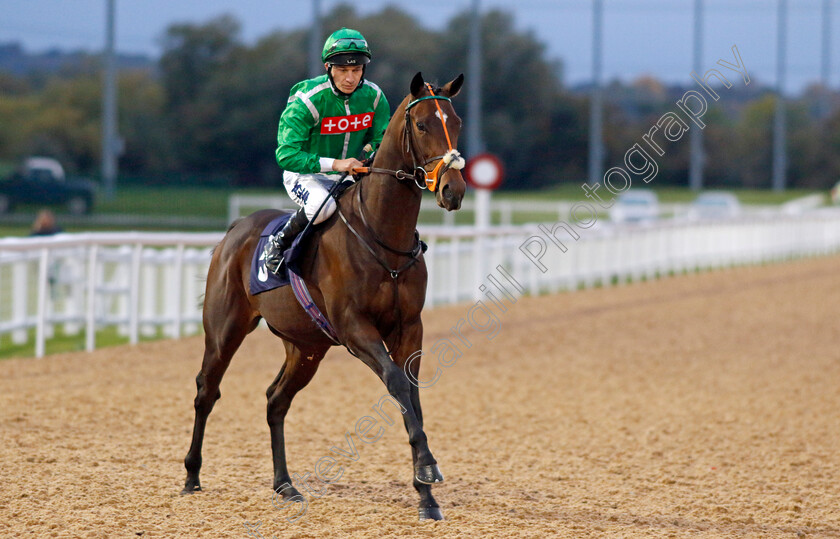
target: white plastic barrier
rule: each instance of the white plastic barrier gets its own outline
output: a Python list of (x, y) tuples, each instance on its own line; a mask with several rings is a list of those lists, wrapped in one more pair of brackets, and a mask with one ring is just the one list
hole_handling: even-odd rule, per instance
[[(840, 210), (820, 210), (798, 215), (750, 218), (715, 222), (662, 222), (620, 226), (598, 222), (588, 228), (560, 221), (538, 225), (492, 227), (482, 232), (472, 227), (421, 226), (421, 236), (430, 246), (425, 256), (428, 269), (427, 306), (469, 301), (482, 298), (481, 284), (500, 266), (531, 294), (612, 284), (704, 269), (834, 253), (840, 251)], [(96, 329), (114, 325), (135, 344), (141, 334), (154, 336), (158, 331), (175, 338), (200, 331), (200, 305), (211, 248), (221, 240), (222, 233), (92, 233), (88, 234), (65, 234), (44, 238), (9, 238), (0, 240), (0, 335), (9, 334), (14, 343), (26, 342), (30, 329), (36, 328), (36, 357), (44, 355), (44, 343), (58, 323), (69, 334), (86, 329), (86, 350), (94, 350)]]
[(28, 238), (6, 238), (0, 242), (0, 335), (11, 333), (12, 343), (26, 342), (29, 330), (36, 329), (35, 346), (36, 356), (43, 357), (45, 340), (53, 334), (54, 326), (62, 323), (65, 334), (77, 334), (84, 326), (86, 333), (86, 350), (94, 350), (96, 329), (113, 325), (133, 343), (138, 342), (140, 332), (152, 335), (160, 329), (174, 337), (197, 332), (201, 321), (200, 300), (212, 248), (222, 237), (221, 233), (200, 234), (142, 233), (90, 233), (86, 234), (62, 234), (50, 237)]
[(758, 217), (709, 222), (688, 222), (662, 221), (653, 223), (617, 225), (597, 222), (590, 229), (559, 221), (538, 226), (493, 227), (483, 233), (471, 227), (423, 227), (420, 234), (431, 247), (425, 258), (430, 271), (426, 306), (481, 299), (483, 295), (479, 287), (500, 264), (533, 295), (596, 286), (605, 286), (705, 269), (770, 262), (800, 257), (830, 254), (840, 251), (840, 210), (821, 210), (797, 216)]

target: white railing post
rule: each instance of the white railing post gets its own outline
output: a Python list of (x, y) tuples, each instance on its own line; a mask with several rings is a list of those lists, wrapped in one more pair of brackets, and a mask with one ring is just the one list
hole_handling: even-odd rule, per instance
[(61, 281), (66, 292), (64, 300), (64, 313), (65, 317), (64, 328), (65, 335), (78, 335), (81, 327), (82, 312), (81, 307), (84, 303), (84, 289), (85, 283), (83, 267), (86, 261), (81, 254), (84, 250), (80, 246), (68, 251), (64, 261), (59, 268), (62, 277)]
[(511, 202), (507, 201), (499, 202), (500, 216), (500, 221), (502, 226), (511, 226), (513, 223), (513, 207)]
[(452, 227), (455, 226), (455, 214), (454, 212), (450, 212), (446, 211), (448, 212), (444, 212), (444, 216), (443, 221), (444, 225), (448, 227)]
[(435, 235), (428, 238), (428, 249), (424, 256), (427, 267), (428, 276), (427, 281), (426, 306), (430, 308), (434, 306), (435, 302), (435, 288), (436, 282), (435, 278), (436, 274), (435, 265), (436, 258), (437, 238)]
[(173, 300), (175, 307), (173, 315), (173, 329), (172, 336), (178, 340), (181, 336), (182, 314), (182, 294), (184, 263), (184, 255), (185, 247), (183, 243), (178, 243), (175, 256), (175, 267)]
[(453, 304), (458, 302), (459, 292), (458, 288), (460, 268), (460, 242), (458, 236), (452, 236), (450, 244), (450, 289), (449, 302)]
[(157, 324), (155, 321), (158, 317), (158, 294), (160, 290), (158, 286), (159, 282), (159, 264), (160, 256), (164, 253), (152, 252), (146, 249), (145, 260), (141, 267), (141, 279), (139, 285), (140, 293), (138, 297), (138, 313), (139, 334), (147, 337), (157, 334)]
[[(196, 262), (191, 262), (186, 268), (184, 284), (185, 294), (187, 297), (196, 299), (189, 305), (192, 309), (191, 314), (201, 314), (198, 298), (202, 294), (203, 290), (199, 285), (200, 277), (206, 277), (206, 269), (204, 274), (200, 274), (200, 269)], [(189, 334), (196, 334), (199, 330), (199, 325), (194, 322), (190, 322), (185, 325), (184, 331)], [(198, 253), (198, 249), (191, 249), (190, 254), (194, 257)]]
[(129, 342), (133, 345), (137, 344), (139, 340), (138, 333), (139, 323), (139, 295), (140, 273), (142, 258), (142, 253), (143, 245), (140, 243), (136, 243), (133, 249), (131, 259), (128, 311), (129, 321)]
[(481, 285), (484, 275), (485, 267), (487, 267), (487, 238), (487, 232), (484, 228), (476, 231), (476, 235), (470, 243), (473, 254), (473, 264), (474, 268), (473, 275), (473, 281), (469, 284), (470, 288), (473, 292), (473, 297), (476, 301), (481, 300), (482, 296), (479, 286)]
[(239, 206), (239, 195), (231, 195), (228, 200), (228, 224), (232, 223), (238, 217), (240, 209)]
[(97, 275), (97, 263), (98, 245), (94, 244), (90, 246), (88, 259), (87, 276), (87, 294), (86, 317), (86, 350), (89, 352), (95, 350), (95, 340), (96, 322), (95, 315)]
[(12, 331), (12, 342), (15, 344), (22, 344), (27, 342), (28, 338), (28, 332), (25, 327), (27, 323), (28, 313), (28, 269), (29, 261), (21, 256), (21, 260), (17, 261), (12, 264), (12, 270), (11, 319), (14, 325), (22, 327)]
[(37, 292), (37, 298), (38, 306), (36, 332), (35, 355), (38, 359), (45, 355), (46, 323), (48, 296), (49, 295), (48, 278), (49, 248), (43, 247), (40, 252)]

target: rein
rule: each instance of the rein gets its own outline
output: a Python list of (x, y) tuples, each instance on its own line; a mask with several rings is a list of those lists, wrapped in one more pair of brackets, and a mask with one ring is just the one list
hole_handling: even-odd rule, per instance
[(382, 267), (386, 269), (391, 277), (396, 281), (400, 274), (416, 262), (424, 250), (423, 245), (419, 238), (419, 234), (415, 229), (415, 244), (411, 251), (405, 251), (394, 248), (386, 244), (374, 230), (369, 225), (365, 216), (362, 192), (363, 183), (360, 181), (357, 189), (359, 205), (359, 214), (365, 228), (373, 237), (376, 243), (387, 250), (398, 255), (410, 257), (409, 261), (400, 267), (395, 269), (390, 267), (387, 262), (377, 253), (370, 244), (349, 222), (339, 206), (338, 210), (339, 216), (348, 228), (366, 249), (376, 260)]

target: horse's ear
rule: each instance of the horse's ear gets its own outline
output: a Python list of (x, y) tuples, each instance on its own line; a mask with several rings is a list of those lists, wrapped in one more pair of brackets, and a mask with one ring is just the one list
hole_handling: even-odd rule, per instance
[(456, 78), (445, 85), (441, 90), (441, 92), (449, 97), (453, 97), (458, 94), (462, 86), (464, 81), (464, 77), (463, 73)]
[(424, 85), (424, 81), (421, 72), (418, 72), (414, 77), (411, 82), (410, 86), (410, 90), (413, 97), (417, 98)]

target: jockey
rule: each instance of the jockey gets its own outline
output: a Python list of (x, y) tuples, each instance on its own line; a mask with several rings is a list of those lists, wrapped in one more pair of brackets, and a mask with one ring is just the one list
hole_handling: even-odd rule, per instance
[[(364, 79), (365, 69), (371, 58), (370, 49), (364, 37), (356, 30), (341, 28), (329, 36), (324, 45), (321, 57), (327, 74), (295, 84), (291, 90), (287, 105), (280, 118), (276, 154), (277, 163), (283, 170), (284, 185), (291, 199), (301, 207), (278, 234), (270, 236), (263, 255), (267, 269), (277, 274), (283, 264), (283, 254), (296, 235), (300, 233), (328, 196), (329, 190), (342, 173), (363, 165), (356, 157), (380, 144), (390, 119), (390, 110), (386, 97), (377, 85)], [(322, 222), (332, 215), (336, 208), (335, 200), (329, 199), (312, 225)]]

